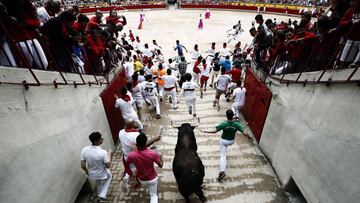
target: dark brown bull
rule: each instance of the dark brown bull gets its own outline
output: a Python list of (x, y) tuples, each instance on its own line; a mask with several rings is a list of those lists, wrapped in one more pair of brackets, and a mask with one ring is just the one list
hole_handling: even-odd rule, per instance
[(179, 191), (186, 201), (187, 203), (191, 202), (189, 198), (192, 193), (196, 194), (202, 202), (206, 202), (206, 198), (203, 193), (202, 189), (203, 179), (205, 175), (204, 166), (200, 158), (197, 153), (197, 148), (196, 139), (193, 130), (196, 126), (192, 126), (188, 123), (184, 123), (180, 126), (176, 126), (178, 129), (178, 138), (175, 150), (175, 155), (173, 163), (173, 172), (177, 182)]

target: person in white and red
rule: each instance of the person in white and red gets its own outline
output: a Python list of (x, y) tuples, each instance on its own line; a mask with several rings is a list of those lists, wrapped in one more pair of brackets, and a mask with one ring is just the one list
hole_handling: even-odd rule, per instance
[(134, 70), (134, 65), (130, 60), (128, 56), (125, 56), (125, 59), (123, 65), (125, 73), (126, 78), (128, 82), (131, 82), (132, 78), (132, 74), (133, 75), (135, 71)]
[(81, 152), (81, 167), (91, 179), (95, 181), (97, 190), (98, 202), (102, 202), (106, 201), (107, 194), (110, 184), (112, 177), (110, 170), (111, 150), (107, 151), (101, 148), (100, 146), (103, 142), (103, 136), (98, 132), (94, 132), (89, 135), (89, 140), (91, 141), (92, 145), (83, 148)]
[(165, 75), (161, 76), (161, 79), (165, 82), (164, 86), (164, 90), (165, 94), (166, 95), (170, 96), (172, 105), (172, 108), (177, 109), (177, 101), (175, 88), (177, 84), (178, 78), (177, 80), (176, 76), (172, 75), (172, 71), (169, 67), (169, 69), (167, 69), (167, 75)]
[(157, 203), (158, 201), (157, 191), (158, 177), (154, 167), (154, 162), (162, 169), (163, 163), (161, 156), (156, 152), (147, 148), (146, 149), (147, 137), (144, 133), (140, 133), (136, 139), (136, 145), (137, 149), (129, 153), (125, 165), (125, 169), (128, 174), (132, 177), (132, 171), (130, 168), (130, 164), (134, 164), (137, 170), (136, 173), (136, 177), (140, 182), (143, 187), (149, 188), (150, 198), (150, 203)]
[[(127, 160), (128, 154), (132, 151), (136, 149), (136, 139), (137, 137), (140, 133), (138, 129), (136, 129), (136, 125), (134, 121), (130, 119), (125, 122), (125, 124), (124, 129), (120, 130), (119, 133), (119, 141), (120, 141), (123, 154), (123, 161), (124, 167)], [(147, 140), (146, 147), (150, 146), (154, 143), (160, 140), (161, 136), (160, 131), (159, 135)], [(129, 166), (133, 173), (136, 171), (134, 164), (130, 164), (130, 166)], [(129, 176), (129, 174), (125, 173), (123, 175), (124, 180), (128, 180)]]
[(120, 91), (120, 97), (118, 97), (115, 93), (114, 97), (116, 101), (115, 103), (115, 107), (120, 109), (122, 116), (125, 121), (130, 119), (134, 120), (137, 124), (139, 129), (142, 130), (143, 130), (143, 126), (140, 120), (139, 119), (137, 114), (132, 105), (133, 105), (134, 101), (132, 97), (130, 91), (129, 93), (125, 87), (122, 87)]
[(203, 63), (199, 66), (201, 78), (200, 76), (200, 91), (201, 93), (200, 98), (203, 98), (203, 91), (206, 91), (207, 82), (209, 78), (210, 71), (208, 70), (211, 68), (207, 67), (206, 60), (207, 59), (203, 59), (202, 62)]
[(234, 102), (232, 106), (232, 109), (235, 114), (235, 120), (237, 120), (238, 122), (239, 118), (240, 110), (242, 109), (245, 103), (245, 99), (246, 89), (245, 87), (242, 87), (242, 81), (240, 80), (238, 80), (237, 84), (237, 88), (234, 90), (232, 95), (234, 98)]
[(200, 87), (195, 82), (191, 81), (192, 77), (190, 73), (186, 73), (185, 76), (186, 82), (183, 83), (181, 88), (183, 89), (181, 90), (178, 102), (179, 103), (182, 96), (184, 96), (186, 104), (188, 108), (189, 114), (192, 114), (195, 118), (196, 116), (196, 98), (195, 89)]

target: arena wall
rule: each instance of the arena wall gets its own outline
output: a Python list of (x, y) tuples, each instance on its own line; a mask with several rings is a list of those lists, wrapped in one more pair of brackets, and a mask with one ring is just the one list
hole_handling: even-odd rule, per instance
[[(76, 87), (72, 85), (60, 85), (56, 88), (52, 85), (30, 86), (27, 91), (23, 85), (14, 85), (0, 84), (0, 136), (2, 140), (0, 144), (0, 202), (32, 203), (47, 202), (55, 203), (74, 202), (87, 177), (85, 173), (80, 167), (80, 151), (84, 146), (91, 145), (87, 137), (91, 132), (98, 131), (105, 137), (103, 147), (104, 149), (115, 148), (100, 95), (106, 85), (80, 85)], [(28, 75), (26, 69), (0, 67), (0, 73), (2, 81), (18, 81)], [(38, 71), (34, 70), (41, 82), (59, 77), (57, 72)], [(67, 78), (79, 76), (73, 74), (66, 74)]]
[(360, 87), (353, 83), (331, 84), (329, 87), (323, 84), (288, 84), (279, 84), (275, 79), (270, 87), (273, 94), (272, 100), (260, 142), (260, 146), (270, 160), (282, 183), (285, 187), (292, 178), (308, 202), (347, 203), (359, 202), (360, 197), (359, 189), (360, 181), (359, 171), (360, 163), (360, 102)]

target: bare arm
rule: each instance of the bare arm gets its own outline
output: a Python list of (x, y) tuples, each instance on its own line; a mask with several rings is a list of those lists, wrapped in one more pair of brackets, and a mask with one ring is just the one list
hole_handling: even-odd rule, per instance
[(152, 145), (154, 143), (160, 140), (161, 138), (161, 136), (159, 135), (157, 136), (156, 136), (147, 140), (146, 147), (148, 147)]
[(81, 168), (85, 171), (87, 175), (89, 175), (88, 172), (86, 165), (86, 161), (85, 160), (81, 160)]

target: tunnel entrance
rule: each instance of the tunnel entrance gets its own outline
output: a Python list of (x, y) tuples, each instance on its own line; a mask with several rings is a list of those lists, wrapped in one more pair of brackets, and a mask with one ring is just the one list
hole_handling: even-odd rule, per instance
[(285, 191), (289, 193), (290, 193), (290, 195), (289, 197), (290, 203), (307, 203), (307, 202), (303, 195), (301, 191), (298, 187), (296, 183), (292, 177), (290, 177), (290, 179), (284, 187)]

